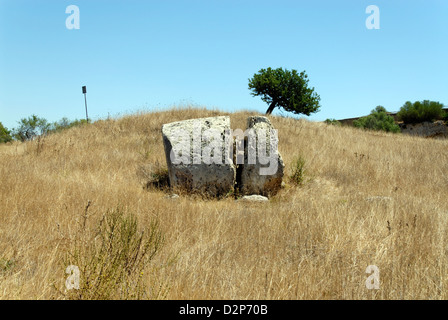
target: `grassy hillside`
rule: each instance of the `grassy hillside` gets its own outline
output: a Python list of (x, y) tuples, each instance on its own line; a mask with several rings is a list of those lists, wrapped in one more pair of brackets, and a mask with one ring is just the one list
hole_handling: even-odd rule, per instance
[[(288, 175), (292, 174), (297, 158), (305, 159), (304, 183), (298, 187), (286, 177), (284, 189), (267, 204), (244, 204), (231, 198), (218, 201), (185, 196), (175, 199), (166, 198), (168, 193), (160, 190), (144, 190), (148, 175), (166, 168), (161, 133), (162, 124), (178, 120), (220, 115), (226, 113), (197, 109), (174, 109), (169, 111), (134, 115), (77, 127), (30, 142), (0, 146), (0, 299), (130, 298), (187, 299), (448, 299), (448, 141), (426, 139), (339, 127), (288, 118), (270, 117), (274, 127), (279, 130), (279, 146)], [(163, 244), (150, 250), (155, 254), (149, 262), (128, 270), (127, 274), (118, 276), (114, 273), (140, 259), (127, 259), (123, 253), (138, 257), (139, 243), (134, 255), (123, 236), (112, 250), (112, 233), (104, 229), (113, 211), (137, 217), (137, 230), (159, 231), (163, 237)], [(66, 266), (80, 263), (82, 294), (65, 290)], [(380, 290), (366, 290), (366, 267), (374, 264), (380, 269)], [(230, 113), (232, 128), (245, 129), (248, 112)], [(123, 227), (120, 234), (137, 239), (139, 234)], [(90, 286), (85, 284), (85, 278), (91, 279)], [(119, 278), (117, 287), (110, 284)]]

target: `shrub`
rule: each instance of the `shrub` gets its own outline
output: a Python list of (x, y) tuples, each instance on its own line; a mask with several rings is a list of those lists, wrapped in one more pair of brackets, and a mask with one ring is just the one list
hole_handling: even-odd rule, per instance
[(395, 133), (400, 132), (400, 128), (395, 122), (393, 117), (387, 114), (387, 112), (385, 108), (381, 106), (377, 106), (374, 110), (372, 110), (370, 115), (366, 117), (363, 117), (353, 122), (353, 126), (360, 128), (374, 130), (380, 130)]
[(91, 122), (90, 119), (88, 121), (84, 119), (71, 121), (68, 118), (64, 117), (62, 119), (52, 124), (49, 129), (49, 132), (59, 132), (63, 130), (89, 123)]
[(51, 126), (46, 119), (39, 117), (33, 114), (33, 115), (27, 118), (22, 118), (19, 122), (19, 127), (14, 129), (14, 136), (17, 140), (24, 141), (31, 140), (40, 135), (47, 133)]
[(290, 179), (292, 183), (299, 186), (303, 184), (304, 180), (305, 172), (305, 163), (306, 163), (305, 159), (301, 156), (300, 155), (293, 163), (292, 174), (290, 175)]
[(402, 106), (397, 114), (398, 119), (406, 123), (416, 123), (429, 121), (440, 120), (444, 118), (445, 113), (443, 109), (443, 105), (441, 103), (427, 100), (422, 101), (417, 101), (412, 104), (409, 100)]
[(90, 299), (94, 300), (107, 299), (140, 299), (145, 298), (145, 292), (148, 287), (144, 282), (143, 277), (149, 263), (159, 251), (164, 241), (157, 222), (152, 222), (149, 230), (139, 231), (136, 217), (131, 214), (126, 214), (119, 208), (107, 212), (96, 228), (88, 230), (86, 226), (88, 204), (80, 231), (64, 261), (64, 267), (71, 265), (78, 267), (80, 274), (79, 288), (68, 291), (67, 298), (72, 299)]
[(24, 141), (31, 140), (39, 136), (61, 131), (67, 129), (85, 124), (91, 122), (84, 119), (71, 121), (65, 117), (58, 121), (53, 123), (49, 123), (46, 119), (39, 117), (35, 115), (29, 116), (31, 117), (21, 119), (18, 123), (19, 123), (19, 127), (13, 129), (13, 134), (14, 138), (20, 141)]
[(3, 126), (1, 122), (0, 123), (0, 143), (4, 143), (9, 142), (13, 139), (12, 138), (10, 134), (10, 132), (7, 128)]
[(341, 126), (341, 124), (338, 120), (334, 119), (326, 119), (324, 122), (329, 125), (332, 125)]

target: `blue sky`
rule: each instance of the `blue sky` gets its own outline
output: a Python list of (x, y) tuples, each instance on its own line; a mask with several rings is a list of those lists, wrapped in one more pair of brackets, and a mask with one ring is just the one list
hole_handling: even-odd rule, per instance
[[(69, 0), (0, 0), (0, 122), (10, 129), (17, 126), (17, 121), (32, 114), (54, 121), (67, 117), (72, 120), (85, 118), (84, 98), (80, 87), (86, 84), (89, 117), (95, 119), (124, 115), (141, 110), (154, 110), (190, 104), (229, 111), (245, 109), (265, 112), (268, 106), (258, 97), (251, 97), (247, 80), (259, 70), (266, 67), (305, 70), (312, 86), (321, 97), (321, 111), (307, 118), (314, 121), (322, 121), (328, 118), (338, 119), (366, 115), (379, 104), (391, 111), (398, 111), (404, 102), (428, 99), (448, 104), (448, 1), (444, 0), (316, 0), (312, 1), (260, 0)], [(380, 30), (366, 29), (366, 7), (375, 4), (380, 10)], [(80, 9), (80, 29), (66, 29), (66, 8), (74, 4)]]

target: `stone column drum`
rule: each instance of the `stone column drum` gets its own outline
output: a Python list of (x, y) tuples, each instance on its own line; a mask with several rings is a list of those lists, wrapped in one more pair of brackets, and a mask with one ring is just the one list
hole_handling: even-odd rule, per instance
[(236, 168), (233, 162), (232, 144), (233, 142), (230, 126), (230, 118), (227, 116), (213, 117), (187, 120), (164, 124), (162, 127), (162, 133), (165, 152), (169, 175), (170, 187), (174, 189), (181, 189), (190, 193), (198, 193), (213, 197), (220, 197), (226, 195), (234, 190), (236, 172)]
[(278, 150), (278, 135), (274, 132), (274, 128), (267, 117), (259, 116), (253, 116), (248, 118), (247, 123), (247, 128), (244, 140), (244, 164), (239, 164), (238, 169), (237, 176), (240, 193), (243, 195), (254, 195), (273, 196), (280, 190), (285, 167), (281, 156)]

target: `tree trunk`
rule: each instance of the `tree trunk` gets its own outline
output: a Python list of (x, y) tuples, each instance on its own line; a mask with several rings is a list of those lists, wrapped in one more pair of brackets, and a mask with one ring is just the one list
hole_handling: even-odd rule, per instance
[(267, 111), (266, 110), (266, 115), (270, 115), (273, 111), (276, 106), (276, 102), (274, 100), (270, 105)]

